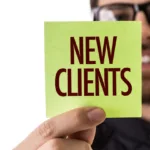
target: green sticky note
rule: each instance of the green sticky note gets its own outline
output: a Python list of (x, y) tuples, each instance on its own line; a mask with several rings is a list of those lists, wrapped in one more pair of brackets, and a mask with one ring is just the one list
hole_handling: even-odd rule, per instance
[(93, 106), (101, 107), (105, 110), (107, 118), (134, 117), (141, 117), (141, 99), (142, 95), (141, 86), (142, 81), (141, 72), (141, 22), (129, 22), (44, 22), (45, 60), (46, 93), (46, 113), (47, 117), (52, 117), (73, 109), (78, 107)]

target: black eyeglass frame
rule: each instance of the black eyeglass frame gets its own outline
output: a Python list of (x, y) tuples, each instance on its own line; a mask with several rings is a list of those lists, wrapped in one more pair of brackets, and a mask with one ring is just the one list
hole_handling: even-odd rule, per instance
[(150, 23), (150, 14), (147, 13), (146, 10), (147, 7), (150, 6), (150, 2), (142, 4), (135, 4), (121, 3), (110, 4), (102, 6), (98, 6), (94, 11), (94, 19), (92, 20), (96, 21), (100, 21), (101, 20), (97, 18), (100, 18), (99, 13), (101, 10), (102, 9), (106, 7), (116, 5), (123, 6), (127, 6), (132, 8), (134, 12), (133, 17), (132, 21), (133, 20), (135, 20), (136, 14), (141, 11), (143, 11), (146, 16), (148, 22)]

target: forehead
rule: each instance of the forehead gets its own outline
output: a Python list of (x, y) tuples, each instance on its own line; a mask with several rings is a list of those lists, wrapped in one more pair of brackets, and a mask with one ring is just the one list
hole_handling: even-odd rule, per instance
[(118, 3), (125, 3), (138, 4), (149, 2), (150, 2), (150, 0), (98, 0), (98, 4), (99, 6), (104, 5)]

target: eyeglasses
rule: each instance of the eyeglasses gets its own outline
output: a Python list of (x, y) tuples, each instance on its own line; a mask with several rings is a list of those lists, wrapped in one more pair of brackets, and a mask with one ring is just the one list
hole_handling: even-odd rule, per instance
[(144, 12), (148, 22), (150, 23), (150, 2), (148, 3), (142, 4), (136, 5), (138, 4), (127, 4), (123, 3), (121, 4), (112, 4), (96, 8), (94, 12), (94, 21), (130, 21), (135, 20), (136, 14), (140, 11)]

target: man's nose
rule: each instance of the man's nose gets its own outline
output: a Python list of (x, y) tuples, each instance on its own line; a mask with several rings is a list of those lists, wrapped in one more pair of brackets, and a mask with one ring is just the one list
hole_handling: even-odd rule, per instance
[(150, 37), (150, 24), (149, 24), (145, 14), (143, 13), (145, 12), (138, 12), (135, 19), (137, 20), (135, 21), (141, 21), (142, 25), (142, 41), (143, 43), (147, 43), (147, 40), (149, 43)]

